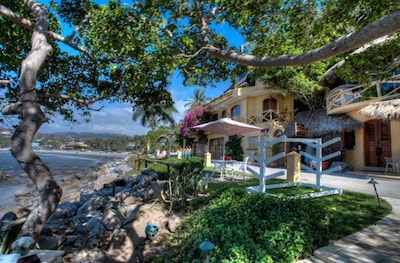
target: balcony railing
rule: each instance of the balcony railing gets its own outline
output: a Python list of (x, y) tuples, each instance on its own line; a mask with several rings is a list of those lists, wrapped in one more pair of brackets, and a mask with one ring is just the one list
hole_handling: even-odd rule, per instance
[(222, 108), (227, 106), (228, 105), (224, 105), (224, 101), (225, 102), (233, 97), (233, 90), (229, 90), (225, 92), (222, 95), (211, 101), (215, 108)]
[(400, 75), (396, 75), (384, 81), (374, 81), (368, 86), (348, 84), (339, 86), (328, 93), (326, 100), (327, 108), (328, 113), (341, 113), (346, 111), (346, 109), (354, 109), (362, 107), (371, 102), (390, 99), (400, 97)]
[(284, 125), (289, 123), (293, 117), (293, 113), (287, 112), (281, 112), (277, 110), (267, 110), (262, 112), (254, 114), (244, 117), (244, 120), (240, 120), (248, 124), (253, 125), (270, 122), (270, 123), (277, 122)]

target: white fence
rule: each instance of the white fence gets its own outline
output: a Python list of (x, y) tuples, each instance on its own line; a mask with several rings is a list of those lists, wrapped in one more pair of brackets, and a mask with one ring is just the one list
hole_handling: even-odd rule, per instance
[[(270, 163), (284, 157), (286, 153), (281, 152), (273, 156), (268, 156), (268, 148), (275, 144), (286, 142), (296, 142), (304, 144), (313, 149), (315, 155), (308, 152), (300, 151), (299, 153), (310, 160), (310, 162), (314, 164), (314, 169), (302, 163), (300, 167), (310, 173), (314, 173), (316, 177), (316, 185), (306, 185), (320, 189), (324, 189), (328, 192), (322, 195), (337, 194), (343, 192), (339, 189), (335, 189), (323, 187), (321, 183), (322, 174), (331, 173), (341, 170), (340, 166), (333, 167), (325, 170), (322, 169), (322, 164), (323, 162), (335, 157), (341, 155), (340, 151), (335, 152), (322, 157), (322, 149), (325, 147), (340, 141), (340, 137), (334, 138), (326, 142), (322, 143), (321, 138), (312, 139), (296, 138), (287, 138), (285, 135), (277, 138), (272, 138), (262, 135), (259, 142), (249, 137), (249, 142), (255, 145), (259, 148), (259, 156), (247, 151), (247, 154), (260, 164), (259, 172), (247, 166), (247, 170), (259, 179), (259, 185), (256, 187), (249, 187), (248, 191), (264, 193), (267, 187), (266, 184), (266, 180), (278, 177), (285, 174), (284, 170), (275, 172), (271, 169), (267, 169)], [(299, 183), (293, 184), (284, 184), (284, 187), (295, 185)], [(273, 173), (267, 174), (268, 171)], [(270, 186), (267, 188), (275, 188)], [(281, 187), (283, 184), (279, 184)], [(321, 197), (321, 194), (317, 195)]]

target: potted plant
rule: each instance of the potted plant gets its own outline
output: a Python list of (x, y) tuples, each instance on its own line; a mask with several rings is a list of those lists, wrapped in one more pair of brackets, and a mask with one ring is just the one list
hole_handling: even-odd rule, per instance
[(230, 136), (228, 141), (226, 143), (226, 156), (231, 156), (231, 159), (236, 160), (243, 160), (243, 149), (241, 145), (243, 136), (239, 135), (232, 135), (234, 136)]

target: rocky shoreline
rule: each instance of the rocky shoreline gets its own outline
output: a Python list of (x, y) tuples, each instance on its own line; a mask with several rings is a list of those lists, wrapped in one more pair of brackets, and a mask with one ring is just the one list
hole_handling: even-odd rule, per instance
[[(59, 183), (63, 191), (63, 196), (54, 214), (50, 217), (39, 238), (38, 244), (40, 249), (57, 250), (65, 251), (62, 262), (148, 262), (149, 258), (157, 252), (157, 242), (175, 230), (181, 219), (180, 215), (170, 214), (163, 204), (161, 193), (165, 182), (159, 181), (157, 175), (150, 170), (144, 170), (139, 175), (126, 176), (125, 174), (131, 170), (124, 160), (105, 164), (95, 171), (84, 174), (73, 174), (78, 171), (71, 171), (71, 175), (61, 178)], [(24, 216), (28, 213), (38, 197), (29, 184), (19, 188), (15, 195), (17, 205), (12, 211), (18, 218)], [(156, 226), (158, 234), (150, 239), (146, 236), (145, 229), (150, 224)]]

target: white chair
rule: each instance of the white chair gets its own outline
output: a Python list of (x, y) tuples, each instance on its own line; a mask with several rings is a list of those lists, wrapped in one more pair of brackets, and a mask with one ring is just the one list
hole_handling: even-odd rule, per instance
[(226, 171), (226, 169), (224, 161), (220, 160), (214, 160), (216, 161), (212, 161), (213, 170), (211, 176), (212, 177), (214, 177), (216, 169), (220, 169), (220, 175), (221, 179), (223, 178), (224, 174)]
[(389, 169), (389, 166), (393, 169), (391, 170), (395, 169), (396, 171), (397, 176), (399, 173), (399, 164), (398, 162), (394, 162), (391, 157), (384, 157), (386, 164), (386, 168), (384, 173), (387, 173)]
[(231, 173), (232, 179), (233, 182), (235, 179), (235, 173), (238, 172), (242, 172), (243, 180), (247, 180), (246, 174), (247, 166), (248, 161), (249, 157), (245, 157), (243, 161), (235, 161), (229, 166), (227, 166), (226, 170), (228, 175), (230, 170)]

